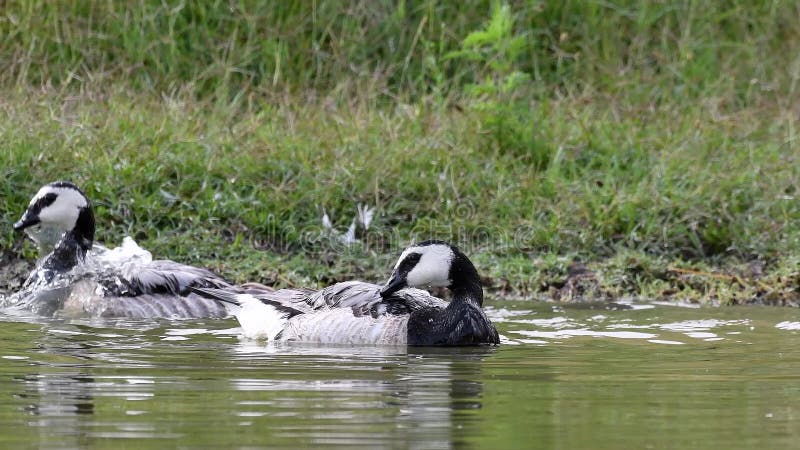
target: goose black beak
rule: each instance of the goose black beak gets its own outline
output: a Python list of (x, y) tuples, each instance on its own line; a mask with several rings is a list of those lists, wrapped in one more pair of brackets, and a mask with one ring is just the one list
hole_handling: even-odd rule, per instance
[(39, 224), (40, 222), (38, 215), (33, 215), (26, 212), (20, 220), (13, 224), (13, 229), (16, 231), (21, 231), (29, 227)]
[(381, 297), (387, 297), (401, 289), (406, 286), (406, 280), (404, 274), (399, 274), (395, 272), (383, 287), (381, 288), (380, 293)]

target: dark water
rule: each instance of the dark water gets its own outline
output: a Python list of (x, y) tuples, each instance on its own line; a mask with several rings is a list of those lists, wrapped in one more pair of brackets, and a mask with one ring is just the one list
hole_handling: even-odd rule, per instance
[(0, 318), (0, 448), (286, 448), (290, 447), (441, 448), (461, 447), (490, 448), (788, 448), (800, 446), (800, 310), (772, 308), (691, 309), (662, 306), (623, 311), (572, 309), (526, 303), (496, 302), (490, 312), (506, 342), (498, 348), (435, 349), (322, 347), (306, 345), (275, 345), (239, 340), (233, 320), (168, 322), (50, 321), (7, 315)]

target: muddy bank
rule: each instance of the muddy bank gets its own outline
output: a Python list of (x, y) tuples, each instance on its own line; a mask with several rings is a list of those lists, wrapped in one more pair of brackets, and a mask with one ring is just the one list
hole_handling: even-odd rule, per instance
[(765, 264), (759, 260), (713, 267), (700, 264), (695, 265), (667, 260), (652, 260), (645, 264), (627, 259), (620, 265), (619, 257), (585, 263), (573, 262), (562, 268), (545, 267), (540, 269), (535, 283), (519, 283), (513, 279), (484, 277), (483, 281), (485, 290), (490, 297), (513, 300), (526, 299), (548, 301), (559, 303), (600, 305), (604, 304), (612, 306), (621, 299), (646, 302), (653, 301), (712, 306), (759, 305), (800, 307), (800, 273), (796, 259), (790, 258)]
[(35, 266), (34, 261), (28, 261), (19, 257), (15, 252), (3, 251), (0, 254), (0, 296), (4, 296), (17, 291), (25, 280), (27, 276)]

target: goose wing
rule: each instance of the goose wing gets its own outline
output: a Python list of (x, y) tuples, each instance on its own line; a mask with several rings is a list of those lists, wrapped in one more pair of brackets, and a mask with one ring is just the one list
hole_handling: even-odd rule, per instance
[(287, 289), (275, 290), (261, 286), (245, 285), (220, 289), (208, 288), (190, 288), (191, 292), (226, 303), (229, 312), (236, 316), (247, 337), (265, 337), (269, 340), (277, 340), (349, 344), (405, 344), (407, 339), (406, 326), (411, 312), (420, 309), (443, 308), (448, 304), (422, 290), (406, 289), (388, 298), (381, 298), (379, 285), (356, 281), (335, 284), (317, 291), (302, 289)]
[(407, 289), (387, 298), (380, 297), (380, 285), (356, 281), (350, 281), (336, 284), (310, 294), (301, 302), (312, 308), (313, 313), (296, 316), (288, 319), (283, 328), (276, 338), (288, 341), (296, 341), (343, 344), (375, 344), (404, 345), (407, 341), (407, 325), (413, 311), (422, 310), (429, 311), (446, 307), (447, 303), (421, 290)]
[(153, 293), (160, 293), (183, 294), (190, 287), (220, 288), (230, 286), (227, 282), (217, 275), (206, 269), (190, 266), (167, 260), (155, 260), (130, 277), (129, 281), (144, 292)]
[(100, 283), (110, 295), (129, 296), (147, 294), (161, 294), (184, 295), (190, 287), (222, 288), (231, 285), (222, 278), (208, 270), (183, 264), (169, 260), (153, 260), (150, 252), (142, 248), (130, 237), (125, 237), (121, 246), (111, 249), (106, 248), (101, 245), (95, 245), (91, 251), (86, 254), (85, 263), (78, 267), (79, 270), (97, 277)]
[(220, 289), (213, 288), (193, 287), (190, 290), (204, 296), (222, 301), (230, 305), (239, 306), (245, 301), (257, 300), (264, 304), (278, 308), (288, 313), (290, 317), (300, 314), (310, 314), (333, 309), (349, 309), (355, 317), (368, 315), (376, 318), (385, 315), (404, 315), (423, 308), (444, 308), (448, 303), (420, 289), (404, 289), (387, 298), (380, 297), (380, 285), (358, 281), (346, 281), (316, 291), (305, 289), (285, 289), (275, 290), (262, 285), (250, 283), (239, 286), (231, 286)]
[(219, 301), (225, 304), (229, 312), (239, 317), (244, 307), (255, 303), (259, 303), (274, 308), (287, 318), (302, 314), (310, 314), (315, 311), (306, 301), (313, 291), (306, 289), (283, 289), (277, 290), (255, 283), (249, 283), (238, 286), (228, 286), (220, 288), (190, 286), (189, 291), (209, 299)]
[(103, 293), (103, 301), (94, 306), (85, 305), (87, 310), (91, 310), (93, 316), (144, 318), (162, 317), (183, 318), (222, 317), (229, 315), (223, 303), (190, 292), (191, 287), (222, 288), (230, 286), (226, 281), (208, 270), (165, 260), (158, 260), (137, 267), (135, 272), (131, 270), (120, 271), (112, 269), (101, 272), (90, 278), (95, 280)]
[(191, 287), (214, 288), (222, 288), (230, 286), (225, 280), (208, 270), (182, 264), (167, 260), (158, 260), (150, 263), (128, 268), (122, 271), (112, 268), (98, 272), (95, 277), (109, 296), (131, 297), (149, 294), (161, 294), (169, 296), (184, 296)]
[(354, 316), (358, 317), (368, 315), (375, 318), (385, 315), (405, 315), (422, 308), (443, 308), (447, 306), (447, 302), (431, 295), (426, 291), (417, 289), (404, 289), (387, 298), (380, 297), (380, 285), (358, 281), (349, 281), (335, 284), (310, 294), (304, 301), (315, 310), (335, 308), (348, 308), (352, 310)]

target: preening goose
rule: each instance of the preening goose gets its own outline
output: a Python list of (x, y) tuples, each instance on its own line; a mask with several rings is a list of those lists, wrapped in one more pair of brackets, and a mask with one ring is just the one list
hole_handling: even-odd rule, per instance
[[(402, 253), (388, 282), (383, 286), (357, 281), (339, 283), (318, 291), (291, 289), (273, 291), (253, 284), (220, 289), (192, 288), (195, 292), (228, 304), (231, 313), (235, 315), (247, 336), (265, 338), (269, 340), (346, 344), (440, 345), (450, 346), (491, 344), (499, 344), (498, 333), (482, 309), (483, 293), (478, 273), (469, 259), (457, 247), (441, 241), (427, 241), (408, 248)], [(414, 287), (436, 287), (448, 287), (452, 292), (452, 300), (448, 303)]]

